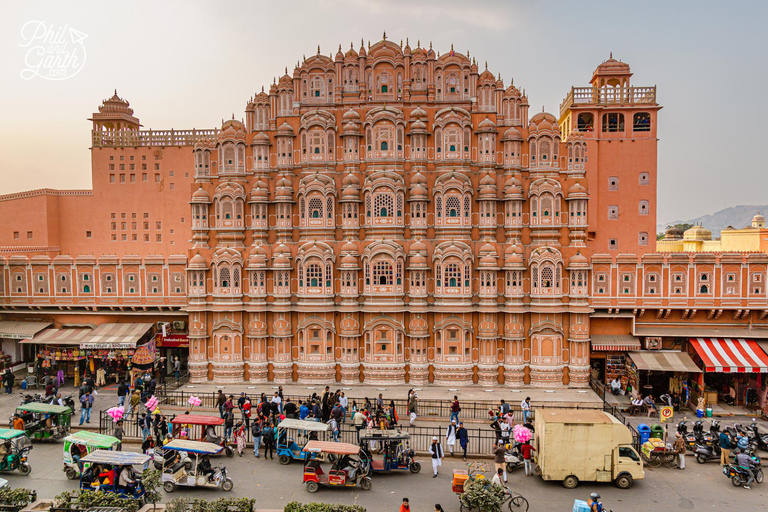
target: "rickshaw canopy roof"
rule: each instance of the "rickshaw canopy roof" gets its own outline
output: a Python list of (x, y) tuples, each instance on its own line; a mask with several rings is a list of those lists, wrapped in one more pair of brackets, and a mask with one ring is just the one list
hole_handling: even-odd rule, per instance
[(123, 466), (143, 464), (151, 459), (147, 454), (132, 452), (101, 450), (96, 450), (81, 459), (82, 462), (99, 463)]
[(361, 436), (361, 440), (375, 440), (379, 441), (394, 440), (410, 440), (410, 434), (406, 432), (400, 432), (396, 430), (374, 430), (370, 433), (367, 433)]
[(354, 444), (333, 442), (312, 440), (305, 445), (302, 451), (316, 453), (329, 453), (343, 455), (355, 455), (359, 453), (360, 447)]
[(224, 419), (216, 416), (200, 415), (191, 415), (183, 414), (178, 416), (171, 421), (172, 424), (206, 425), (220, 425), (224, 424)]
[(47, 404), (36, 402), (31, 402), (17, 407), (15, 411), (21, 411), (37, 413), (54, 414), (62, 414), (69, 413), (71, 414), (72, 410), (66, 406)]
[(217, 454), (223, 450), (223, 447), (213, 443), (189, 440), (175, 439), (163, 446), (163, 449), (178, 450), (205, 455), (213, 455)]
[(26, 432), (22, 430), (11, 429), (7, 429), (3, 428), (4, 429), (0, 429), (0, 440), (6, 440), (11, 439), (22, 436), (26, 436)]
[(284, 419), (277, 426), (278, 429), (287, 429), (304, 430), (320, 432), (327, 431), (331, 428), (329, 425), (325, 423), (307, 420), (293, 419)]
[(120, 443), (120, 440), (112, 436), (89, 431), (84, 431), (84, 430), (72, 434), (66, 437), (64, 440), (76, 444), (108, 449)]

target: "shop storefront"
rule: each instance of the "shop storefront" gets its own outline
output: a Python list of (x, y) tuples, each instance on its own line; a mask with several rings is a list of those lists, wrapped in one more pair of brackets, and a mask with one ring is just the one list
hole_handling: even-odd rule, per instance
[(690, 353), (703, 369), (704, 373), (697, 386), (709, 405), (720, 404), (742, 406), (752, 410), (759, 410), (766, 407), (766, 389), (768, 385), (768, 356), (758, 342), (752, 339), (736, 338), (689, 338)]
[(641, 348), (639, 339), (631, 335), (591, 335), (591, 352), (590, 356), (591, 378), (607, 386), (615, 378), (619, 378), (622, 382), (622, 389), (626, 389), (628, 383), (626, 367), (626, 351), (637, 351)]
[(132, 359), (138, 346), (145, 344), (152, 339), (152, 323), (110, 323), (101, 325), (93, 329), (48, 329), (21, 343), (35, 346), (38, 363), (42, 373), (58, 376), (73, 380), (75, 385), (79, 385), (83, 374), (93, 374), (98, 385), (113, 383), (128, 377)]
[(19, 363), (30, 362), (34, 360), (34, 352), (31, 347), (26, 346), (20, 343), (23, 340), (34, 336), (41, 331), (52, 325), (52, 323), (45, 321), (39, 322), (17, 321), (0, 321), (0, 369), (4, 369)]
[(644, 396), (651, 394), (656, 400), (665, 393), (677, 394), (682, 405), (690, 400), (690, 389), (692, 382), (696, 381), (701, 370), (687, 353), (674, 350), (645, 350), (645, 351), (628, 352), (627, 369), (627, 377), (629, 386)]
[(175, 358), (178, 357), (181, 363), (182, 371), (186, 370), (189, 351), (189, 339), (187, 334), (169, 334), (165, 336), (159, 333), (156, 337), (156, 342), (159, 357), (165, 357), (165, 367), (166, 375), (173, 374), (173, 363)]

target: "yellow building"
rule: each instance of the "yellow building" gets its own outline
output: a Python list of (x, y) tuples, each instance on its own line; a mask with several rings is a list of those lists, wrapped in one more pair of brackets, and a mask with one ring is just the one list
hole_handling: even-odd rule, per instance
[(701, 226), (694, 226), (683, 233), (679, 228), (673, 226), (667, 229), (664, 238), (656, 242), (656, 252), (768, 252), (768, 230), (765, 226), (765, 218), (758, 212), (753, 218), (750, 226), (739, 229), (729, 227), (721, 231), (720, 239), (712, 239), (711, 231)]

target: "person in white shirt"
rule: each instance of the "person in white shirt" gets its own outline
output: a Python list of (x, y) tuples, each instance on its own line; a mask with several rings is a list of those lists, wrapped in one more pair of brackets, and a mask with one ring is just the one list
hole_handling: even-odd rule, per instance
[(272, 404), (271, 407), (273, 414), (278, 415), (280, 414), (280, 412), (282, 400), (279, 395), (278, 392), (275, 392), (273, 397), (271, 398), (270, 403)]
[(620, 393), (621, 387), (621, 383), (620, 379), (617, 377), (611, 381), (611, 389), (613, 394), (615, 395), (619, 395)]
[(449, 450), (452, 457), (455, 449), (456, 437), (456, 421), (454, 418), (448, 426), (447, 429), (445, 439), (446, 437), (446, 443), (449, 448)]
[(524, 422), (525, 423), (529, 423), (530, 417), (530, 397), (526, 397), (521, 403), (521, 408), (523, 412)]
[(339, 404), (342, 410), (342, 418), (341, 423), (345, 423), (347, 409), (348, 407), (348, 399), (345, 395), (343, 391), (341, 391), (338, 400)]
[(503, 469), (499, 468), (496, 473), (492, 479), (492, 484), (494, 484), (502, 487), (504, 486), (503, 481)]
[(437, 477), (438, 473), (438, 467), (441, 466), (441, 459), (443, 456), (443, 451), (441, 446), (438, 441), (437, 437), (433, 437), (431, 446), (430, 444), (429, 452), (431, 456), (433, 471), (433, 478)]

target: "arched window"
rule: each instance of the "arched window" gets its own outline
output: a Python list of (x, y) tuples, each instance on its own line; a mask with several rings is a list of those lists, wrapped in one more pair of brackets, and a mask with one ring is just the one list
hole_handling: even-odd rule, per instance
[(589, 132), (593, 131), (594, 127), (594, 117), (592, 113), (582, 113), (578, 115), (577, 126), (578, 131), (583, 132)]
[(321, 266), (315, 263), (313, 263), (306, 266), (306, 275), (308, 286), (315, 288), (322, 286), (322, 282), (323, 274)]
[(461, 282), (462, 274), (460, 265), (456, 263), (450, 263), (445, 266), (445, 281), (447, 287), (452, 288), (461, 287)]
[(322, 199), (318, 197), (314, 197), (309, 199), (309, 217), (315, 219), (322, 218)]
[(374, 204), (374, 208), (378, 217), (384, 218), (393, 216), (393, 203), (392, 196), (387, 193), (380, 193), (375, 196)]
[(446, 198), (446, 217), (458, 217), (460, 214), (460, 201), (459, 197), (455, 196), (450, 196)]
[(388, 145), (387, 141), (382, 141), (381, 144), (381, 150), (385, 151), (388, 150)]
[(605, 113), (602, 118), (603, 131), (608, 132), (624, 132), (624, 114), (620, 113)]
[(374, 261), (372, 272), (374, 285), (378, 285), (391, 286), (393, 283), (393, 265), (388, 261), (384, 260)]
[(219, 268), (219, 286), (222, 292), (227, 293), (231, 283), (230, 280), (230, 269), (227, 267)]
[(649, 113), (645, 112), (639, 112), (634, 114), (633, 119), (633, 131), (650, 131), (651, 127), (651, 117)]

